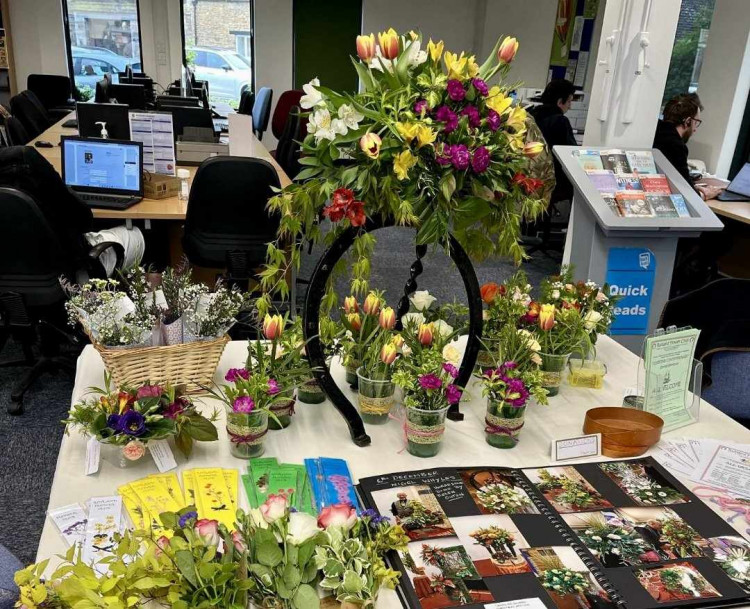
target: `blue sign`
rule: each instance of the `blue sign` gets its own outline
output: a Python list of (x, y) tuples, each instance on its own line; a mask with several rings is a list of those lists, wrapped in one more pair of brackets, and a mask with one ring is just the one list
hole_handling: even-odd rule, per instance
[(620, 297), (614, 309), (614, 320), (611, 326), (611, 335), (647, 334), (648, 323), (656, 266), (656, 260), (653, 253), (645, 248), (610, 248), (608, 256), (606, 280), (609, 286), (609, 295)]

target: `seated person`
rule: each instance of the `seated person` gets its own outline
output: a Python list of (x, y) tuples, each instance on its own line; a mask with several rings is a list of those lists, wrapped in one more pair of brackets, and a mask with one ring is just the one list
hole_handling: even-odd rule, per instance
[[(143, 257), (145, 246), (143, 235), (138, 228), (127, 229), (124, 225), (92, 233), (93, 215), (91, 209), (66, 187), (58, 173), (34, 147), (15, 146), (0, 149), (0, 186), (17, 189), (32, 197), (54, 231), (59, 235), (61, 243), (70, 247), (74, 257), (83, 267), (86, 255), (91, 246), (106, 241), (112, 241), (122, 244), (124, 251), (124, 268), (138, 264)], [(108, 277), (113, 273), (116, 261), (116, 254), (109, 248), (99, 258)]]
[(691, 93), (678, 95), (666, 103), (663, 113), (663, 118), (658, 121), (653, 143), (653, 147), (661, 151), (680, 174), (691, 184), (704, 200), (715, 198), (720, 193), (722, 189), (718, 187), (705, 185), (695, 185), (689, 173), (688, 162), (688, 150), (687, 143), (703, 121), (700, 118), (703, 107), (697, 94)]

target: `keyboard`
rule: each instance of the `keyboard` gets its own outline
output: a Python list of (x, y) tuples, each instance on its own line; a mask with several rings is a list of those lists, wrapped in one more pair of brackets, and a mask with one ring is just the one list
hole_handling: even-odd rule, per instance
[(109, 195), (85, 193), (77, 193), (80, 199), (84, 201), (90, 207), (124, 210), (139, 202), (142, 198), (138, 197), (130, 196)]

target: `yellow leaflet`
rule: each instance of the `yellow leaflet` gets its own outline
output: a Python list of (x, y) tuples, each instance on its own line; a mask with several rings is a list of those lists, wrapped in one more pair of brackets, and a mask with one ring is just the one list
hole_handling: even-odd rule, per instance
[(165, 535), (169, 536), (171, 533), (162, 527), (159, 515), (164, 512), (179, 512), (180, 506), (171, 495), (165, 483), (159, 479), (147, 477), (130, 483), (131, 490), (134, 490), (149, 513), (152, 530), (155, 536)]
[(146, 523), (149, 519), (147, 511), (140, 500), (137, 494), (127, 484), (117, 488), (118, 493), (123, 497), (123, 502), (135, 529), (146, 529)]
[(234, 529), (235, 519), (235, 512), (232, 508), (232, 504), (222, 469), (216, 468), (196, 469), (193, 472), (196, 493), (203, 513), (199, 512), (200, 517), (216, 520), (226, 526), (230, 531)]
[(232, 504), (232, 513), (235, 514), (238, 507), (237, 499), (238, 495), (239, 473), (237, 469), (224, 469), (223, 472), (224, 479), (228, 489), (230, 500)]
[(156, 474), (150, 475), (149, 478), (154, 478), (162, 480), (165, 484), (169, 493), (175, 501), (179, 504), (181, 508), (186, 506), (185, 500), (182, 493), (177, 475), (173, 472), (172, 473)]
[(195, 497), (194, 486), (193, 470), (183, 470), (182, 475), (182, 480), (184, 491), (184, 496), (188, 505), (194, 505), (198, 508), (197, 502), (197, 498)]

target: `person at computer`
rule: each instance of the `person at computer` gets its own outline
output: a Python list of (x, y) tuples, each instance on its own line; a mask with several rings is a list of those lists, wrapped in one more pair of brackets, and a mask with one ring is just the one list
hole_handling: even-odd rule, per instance
[[(67, 245), (78, 259), (83, 261), (90, 247), (105, 241), (112, 241), (122, 244), (124, 251), (124, 269), (140, 263), (145, 250), (144, 236), (137, 227), (129, 229), (122, 225), (96, 232), (92, 231), (93, 215), (90, 208), (65, 186), (60, 176), (50, 164), (35, 148), (26, 146), (12, 146), (0, 149), (0, 186), (17, 189), (31, 196), (49, 224), (57, 233), (61, 241)], [(115, 253), (110, 249), (103, 252), (99, 259), (107, 275), (112, 276), (116, 262)]]
[(658, 122), (653, 142), (653, 147), (661, 151), (667, 159), (674, 167), (693, 187), (704, 200), (713, 199), (721, 192), (722, 188), (703, 184), (696, 184), (689, 174), (688, 159), (688, 148), (687, 143), (702, 123), (701, 114), (703, 107), (697, 93), (689, 93), (679, 95), (669, 100), (664, 107), (663, 116)]

